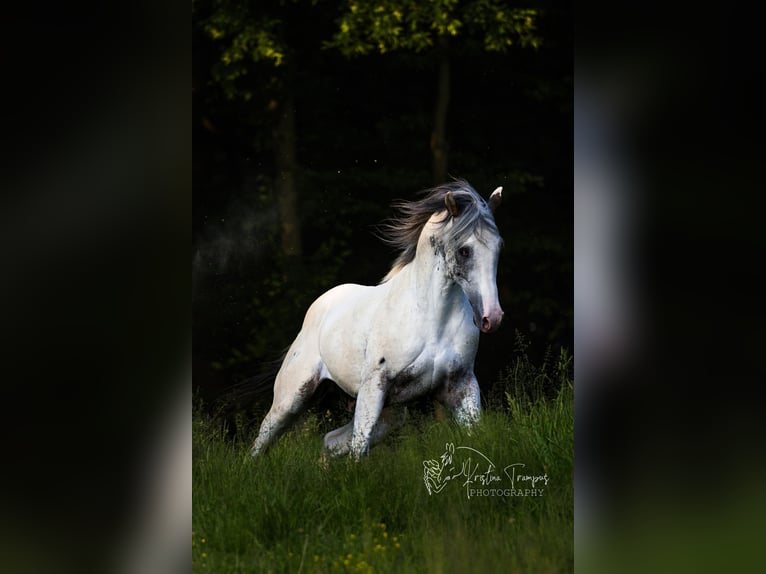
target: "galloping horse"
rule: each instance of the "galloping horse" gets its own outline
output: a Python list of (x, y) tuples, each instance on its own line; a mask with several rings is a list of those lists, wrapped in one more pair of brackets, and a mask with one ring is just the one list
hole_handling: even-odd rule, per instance
[(301, 330), (285, 356), (275, 381), (273, 404), (263, 421), (251, 452), (254, 457), (263, 451), (304, 407), (322, 380), (330, 379), (357, 401), (352, 422), (325, 435), (324, 446), (333, 455), (350, 454), (357, 460), (368, 453), (369, 448), (403, 420), (405, 402), (432, 392), (463, 426), (477, 422), (481, 411), (479, 386), (473, 370), (480, 334), (497, 330), (504, 314), (499, 304), (496, 277), (499, 251), (502, 244), (493, 215), (503, 196), (499, 186), (486, 203), (466, 181), (460, 180), (432, 188), (420, 201), (400, 203), (401, 216), (384, 227), (387, 242), (402, 251), (389, 272), (378, 286), (340, 285), (321, 295), (308, 309)]

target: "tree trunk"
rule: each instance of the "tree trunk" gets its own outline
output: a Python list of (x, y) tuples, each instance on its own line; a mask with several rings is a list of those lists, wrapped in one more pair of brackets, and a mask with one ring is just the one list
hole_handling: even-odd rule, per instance
[(438, 74), (433, 129), (431, 137), (431, 145), (433, 161), (432, 173), (434, 186), (440, 184), (447, 180), (448, 150), (448, 144), (446, 136), (447, 113), (450, 95), (450, 68), (447, 37), (439, 37), (437, 48)]
[(284, 254), (291, 258), (298, 258), (302, 255), (301, 236), (301, 231), (296, 180), (297, 164), (296, 159), (295, 114), (293, 97), (289, 92), (278, 112), (279, 116), (274, 130), (276, 178), (275, 186), (279, 211), (281, 232), (281, 244)]

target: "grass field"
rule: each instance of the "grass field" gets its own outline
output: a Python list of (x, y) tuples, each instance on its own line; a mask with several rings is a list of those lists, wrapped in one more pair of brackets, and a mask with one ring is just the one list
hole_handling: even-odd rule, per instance
[[(570, 358), (564, 351), (559, 358), (534, 368), (522, 352), (498, 383), (496, 397), (485, 410), (481, 423), (469, 432), (447, 421), (416, 413), (402, 429), (371, 450), (370, 456), (358, 464), (345, 457), (321, 462), (322, 433), (347, 421), (330, 421), (331, 413), (310, 413), (263, 456), (254, 460), (248, 453), (253, 434), (232, 439), (214, 420), (197, 412), (194, 417), (192, 571), (197, 572), (398, 572), (572, 572), (573, 564), (573, 387)], [(429, 493), (424, 481), (424, 460), (441, 467), (448, 442), (456, 448), (441, 474), (442, 491)], [(530, 477), (544, 476), (533, 485)]]

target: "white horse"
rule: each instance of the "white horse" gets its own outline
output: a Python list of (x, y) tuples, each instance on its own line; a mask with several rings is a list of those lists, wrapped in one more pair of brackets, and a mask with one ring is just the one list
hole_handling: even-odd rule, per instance
[(467, 182), (460, 180), (431, 189), (420, 201), (399, 203), (402, 215), (385, 226), (386, 241), (402, 250), (400, 256), (378, 286), (340, 285), (321, 295), (308, 309), (302, 328), (284, 358), (275, 381), (273, 403), (263, 422), (250, 454), (258, 455), (283, 431), (292, 418), (301, 411), (322, 380), (332, 380), (348, 394), (357, 398), (353, 422), (326, 434), (323, 445), (332, 455), (349, 454), (358, 460), (393, 427), (402, 422), (405, 402), (429, 393), (451, 411), (459, 423), (470, 426), (480, 418), (480, 390), (473, 370), (480, 334), (497, 330), (504, 316), (498, 300), (496, 277), (499, 251), (502, 243), (492, 214), (502, 199), (502, 188), (498, 187), (486, 203)]

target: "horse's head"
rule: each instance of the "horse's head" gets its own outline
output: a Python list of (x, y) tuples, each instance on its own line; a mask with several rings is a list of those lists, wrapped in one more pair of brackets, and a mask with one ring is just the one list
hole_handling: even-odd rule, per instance
[(460, 286), (467, 298), (473, 311), (474, 324), (484, 333), (494, 332), (500, 325), (503, 317), (503, 311), (499, 303), (496, 279), (499, 254), (502, 242), (494, 220), (493, 213), (502, 200), (502, 188), (498, 187), (491, 195), (488, 204), (472, 190), (447, 191), (444, 200), (450, 220), (444, 227), (440, 238), (431, 240), (442, 245), (435, 246), (443, 250), (447, 276)]

